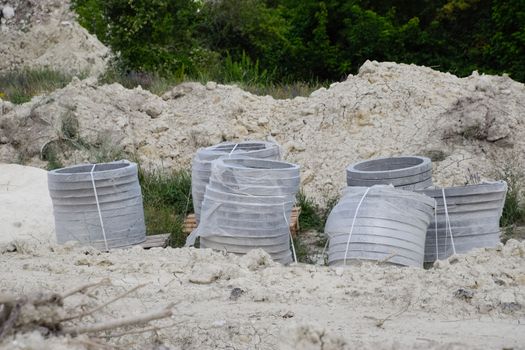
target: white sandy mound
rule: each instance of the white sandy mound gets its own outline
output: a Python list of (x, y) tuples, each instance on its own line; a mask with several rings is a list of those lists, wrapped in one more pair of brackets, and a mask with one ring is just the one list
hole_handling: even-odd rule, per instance
[(47, 185), (47, 171), (32, 167), (13, 164), (0, 164), (0, 243), (23, 239), (33, 239), (41, 243), (47, 243), (55, 240), (53, 208)]
[(104, 72), (111, 52), (95, 37), (91, 35), (76, 22), (75, 16), (69, 8), (70, 4), (68, 0), (12, 0), (10, 1), (3, 1), (14, 8), (14, 17), (3, 21), (0, 30), (1, 35), (0, 46), (0, 71), (14, 70), (26, 67), (35, 68), (49, 68), (72, 74), (79, 74), (98, 75)]
[[(345, 168), (353, 162), (374, 157), (401, 155), (428, 155), (434, 159), (434, 182), (443, 185), (464, 185), (470, 178), (493, 179), (495, 170), (502, 163), (516, 162), (518, 166), (524, 167), (525, 127), (522, 120), (525, 113), (525, 86), (506, 77), (477, 75), (461, 78), (420, 66), (390, 63), (365, 62), (358, 75), (350, 75), (346, 81), (315, 91), (308, 98), (300, 97), (289, 100), (276, 100), (268, 96), (255, 96), (234, 86), (192, 83), (180, 84), (161, 98), (139, 88), (131, 90), (117, 84), (98, 86), (95, 80), (74, 81), (66, 87), (17, 107), (7, 106), (4, 115), (0, 117), (0, 161), (9, 162), (17, 158), (30, 159), (32, 164), (42, 166), (41, 150), (53, 145), (60, 146), (68, 157), (66, 165), (94, 159), (93, 152), (122, 150), (138, 157), (144, 164), (178, 169), (188, 167), (197, 149), (226, 140), (273, 139), (283, 145), (286, 159), (302, 166), (302, 185), (308, 194), (318, 199), (338, 193), (345, 184)], [(76, 146), (65, 149), (64, 124), (70, 131), (72, 124), (78, 131)], [(80, 151), (78, 144), (93, 145)]]
[[(151, 349), (154, 342), (172, 349), (472, 349), (524, 348), (525, 338), (525, 242), (510, 241), (496, 249), (479, 250), (441, 262), (429, 270), (372, 264), (336, 268), (300, 264), (286, 267), (271, 261), (266, 253), (258, 249), (242, 257), (191, 248), (143, 250), (139, 247), (103, 253), (87, 247), (38, 245), (33, 242), (18, 242), (15, 252), (10, 253), (0, 248), (2, 267), (1, 293), (21, 294), (41, 290), (61, 293), (72, 288), (109, 277), (113, 285), (99, 287), (75, 298), (66, 299), (65, 309), (81, 304), (71, 314), (91, 309), (138, 285), (144, 286), (81, 321), (85, 323), (103, 322), (113, 318), (142, 314), (175, 303), (172, 319), (153, 322), (161, 328), (155, 333), (136, 334), (110, 339), (112, 344), (131, 349)], [(9, 337), (3, 344), (13, 341)]]

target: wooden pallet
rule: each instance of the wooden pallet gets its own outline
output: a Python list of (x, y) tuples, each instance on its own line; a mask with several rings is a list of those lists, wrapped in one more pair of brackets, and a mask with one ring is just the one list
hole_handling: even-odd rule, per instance
[[(296, 237), (299, 231), (299, 216), (301, 211), (301, 207), (293, 207), (291, 215), (290, 229), (292, 237)], [(197, 224), (195, 218), (195, 214), (191, 213), (185, 218), (183, 228), (183, 232), (188, 235), (195, 229), (197, 228)]]
[(160, 247), (164, 248), (167, 247), (170, 234), (157, 234), (155, 235), (151, 235), (146, 237), (146, 241), (143, 241), (145, 242), (138, 244), (141, 246), (145, 249), (149, 249), (155, 247)]

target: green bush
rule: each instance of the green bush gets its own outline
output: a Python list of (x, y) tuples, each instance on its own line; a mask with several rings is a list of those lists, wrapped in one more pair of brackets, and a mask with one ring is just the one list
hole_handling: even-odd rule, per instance
[(117, 64), (122, 69), (139, 72), (154, 72), (180, 76), (197, 73), (199, 62), (206, 61), (207, 52), (198, 45), (195, 36), (195, 27), (199, 20), (200, 2), (191, 0), (73, 0), (72, 5), (80, 17), (80, 23), (90, 30), (104, 43), (110, 46), (117, 55)]
[(327, 81), (339, 80), (356, 71), (366, 59), (421, 64), (463, 76), (468, 75), (475, 69), (488, 73), (507, 73), (515, 79), (525, 81), (525, 2), (520, 0), (434, 0), (415, 2), (396, 0), (388, 2), (373, 0), (232, 0), (210, 1), (177, 0), (72, 0), (72, 5), (79, 15), (79, 22), (117, 53), (117, 65), (124, 73), (147, 72), (170, 77), (198, 79), (212, 78), (221, 82), (235, 81), (279, 84), (297, 81)]

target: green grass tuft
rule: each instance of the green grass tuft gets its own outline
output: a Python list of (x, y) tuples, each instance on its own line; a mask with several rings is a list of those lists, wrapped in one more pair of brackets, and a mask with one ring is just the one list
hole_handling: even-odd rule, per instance
[[(65, 73), (49, 69), (30, 69), (29, 68), (19, 71), (10, 71), (0, 73), (0, 96), (4, 99), (8, 100), (16, 104), (21, 104), (30, 101), (32, 97), (43, 93), (50, 92), (65, 86), (72, 80), (73, 76)], [(83, 74), (80, 78), (84, 78)]]
[(525, 183), (525, 175), (522, 169), (517, 165), (511, 162), (504, 165), (498, 172), (498, 178), (507, 182), (508, 188), (506, 195), (504, 207), (500, 221), (500, 225), (503, 229), (503, 242), (513, 237), (516, 226), (525, 224), (525, 204), (523, 200), (523, 196)]
[(161, 171), (149, 171), (139, 168), (139, 179), (142, 191), (147, 232), (149, 235), (165, 233), (171, 233), (170, 240), (170, 246), (175, 247), (183, 246), (185, 242), (186, 236), (183, 232), (183, 225), (184, 219), (188, 213), (193, 212), (193, 207), (191, 193), (191, 176), (189, 172), (184, 170), (180, 171), (165, 172)]
[(297, 202), (301, 209), (301, 212), (299, 218), (299, 226), (302, 231), (313, 230), (322, 231), (324, 225), (323, 220), (321, 215), (321, 211), (318, 204), (311, 199), (307, 197), (303, 191), (300, 191), (297, 196)]

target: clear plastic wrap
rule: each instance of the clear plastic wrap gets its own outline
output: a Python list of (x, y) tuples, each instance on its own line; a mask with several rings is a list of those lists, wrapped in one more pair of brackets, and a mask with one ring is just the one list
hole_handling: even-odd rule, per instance
[(285, 264), (292, 262), (292, 255), (290, 249), (290, 231), (289, 224), (292, 210), (299, 187), (300, 179), (299, 166), (287, 162), (240, 157), (224, 158), (214, 160), (211, 164), (211, 176), (205, 192), (201, 210), (201, 219), (197, 229), (188, 237), (187, 244), (192, 245), (199, 236), (201, 247), (218, 249), (240, 254), (245, 253), (252, 249), (261, 248), (267, 251), (275, 260)]
[(273, 142), (261, 141), (245, 141), (237, 143), (231, 142), (226, 142), (206, 148), (202, 148), (197, 151), (192, 163), (192, 195), (196, 221), (199, 222), (202, 202), (204, 198), (204, 194), (211, 175), (211, 162), (214, 160), (224, 156), (236, 156), (251, 157), (260, 159), (281, 160), (281, 149), (279, 145)]
[(325, 228), (325, 232), (329, 239), (328, 261), (330, 265), (345, 264), (355, 260), (384, 260), (394, 264), (423, 267), (426, 231), (434, 213), (435, 201), (427, 196), (412, 192), (398, 189), (390, 185), (377, 185), (370, 187), (347, 187), (340, 200), (330, 213)]
[(433, 188), (417, 191), (435, 199), (437, 203), (437, 215), (428, 227), (425, 254), (425, 262), (432, 262), (439, 259), (445, 259), (455, 253), (465, 253), (475, 248), (494, 247), (500, 242), (500, 232), (499, 223), (506, 197), (507, 185), (505, 181), (496, 181), (464, 186), (443, 188)]

